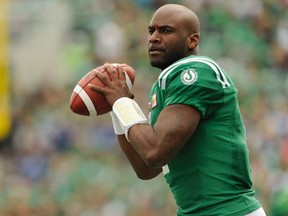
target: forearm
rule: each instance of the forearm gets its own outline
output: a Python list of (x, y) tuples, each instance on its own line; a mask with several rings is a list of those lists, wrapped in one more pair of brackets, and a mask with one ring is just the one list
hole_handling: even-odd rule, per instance
[(147, 167), (159, 170), (163, 166), (170, 162), (182, 148), (193, 134), (198, 124), (201, 115), (199, 111), (193, 107), (190, 106), (177, 104), (168, 106), (163, 109), (157, 119), (157, 121), (153, 126), (148, 124), (148, 122), (142, 111), (136, 102), (128, 98), (121, 98), (115, 102), (113, 106), (113, 111), (116, 116), (125, 136), (122, 135), (125, 140), (121, 140), (122, 146), (126, 153), (125, 153), (130, 159), (132, 164), (136, 163), (135, 154)]
[(164, 143), (163, 137), (161, 135), (161, 131), (160, 133), (155, 131), (153, 126), (152, 126), (148, 124), (138, 124), (131, 127), (128, 134), (130, 144), (133, 148), (139, 155), (142, 159), (148, 166), (157, 169), (155, 168), (160, 168), (168, 163), (167, 153), (165, 153), (165, 148), (161, 148), (159, 143), (161, 142)]
[[(121, 98), (115, 102), (113, 106), (112, 119), (117, 120), (117, 124), (120, 129), (121, 134), (118, 131), (117, 133), (114, 126), (115, 133), (119, 135), (125, 134), (126, 139), (122, 141), (125, 145), (125, 148), (128, 144), (139, 157), (143, 160), (148, 167), (155, 168), (161, 168), (165, 160), (163, 160), (163, 155), (161, 155), (161, 152), (157, 152), (157, 145), (159, 138), (156, 134), (154, 130), (153, 126), (149, 125), (147, 119), (142, 111), (136, 102), (128, 98)], [(133, 136), (128, 135), (128, 132), (133, 135)], [(115, 127), (115, 123), (113, 120), (113, 124)], [(134, 132), (129, 132), (130, 129)], [(126, 140), (128, 141), (126, 144)], [(136, 128), (138, 129), (131, 129)]]
[(160, 173), (162, 172), (162, 169), (160, 168), (153, 168), (149, 167), (146, 163), (140, 156), (127, 140), (125, 136), (123, 135), (117, 135), (118, 141), (122, 150), (126, 156), (129, 162), (133, 168), (137, 176), (141, 179), (146, 180), (151, 179), (155, 177)]
[(171, 105), (162, 110), (158, 118), (156, 123), (152, 126), (147, 123), (148, 122), (142, 111), (136, 102), (128, 98), (122, 98), (117, 100), (113, 106), (113, 110), (118, 120), (120, 127), (122, 128), (126, 138), (131, 146), (137, 153), (142, 160), (146, 163), (148, 167), (155, 168), (160, 168), (168, 163), (178, 152), (185, 144), (194, 132), (200, 119), (200, 115), (199, 111), (192, 107), (184, 105)]

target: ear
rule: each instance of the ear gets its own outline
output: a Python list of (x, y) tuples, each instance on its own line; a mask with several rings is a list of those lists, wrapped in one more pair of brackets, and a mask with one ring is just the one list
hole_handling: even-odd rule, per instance
[(192, 33), (194, 34), (190, 34), (188, 40), (188, 48), (191, 50), (195, 49), (198, 45), (200, 40), (200, 36), (199, 33)]

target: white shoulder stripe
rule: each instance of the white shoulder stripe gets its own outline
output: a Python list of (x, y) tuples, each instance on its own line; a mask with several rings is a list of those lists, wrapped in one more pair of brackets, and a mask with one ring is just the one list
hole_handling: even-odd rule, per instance
[(206, 64), (215, 72), (217, 80), (220, 82), (223, 88), (230, 86), (230, 83), (229, 83), (227, 78), (221, 68), (213, 61), (206, 58), (201, 57), (197, 57), (195, 58), (191, 58), (185, 59), (181, 61), (175, 63), (170, 66), (164, 70), (162, 72), (159, 76), (158, 81), (159, 86), (161, 86), (161, 89), (166, 89), (166, 80), (169, 75), (173, 69), (182, 64), (188, 63), (191, 62), (201, 62)]
[[(216, 62), (212, 61), (213, 60), (202, 58), (208, 61), (209, 62), (210, 62), (216, 66), (222, 77), (224, 82), (227, 86), (230, 86), (230, 84), (226, 76), (223, 71)], [(197, 57), (196, 59), (198, 59)]]
[[(178, 65), (172, 65), (174, 66), (168, 69), (170, 70), (165, 71), (165, 70), (160, 74), (158, 82), (159, 82), (159, 86), (162, 86), (162, 89), (166, 89), (166, 80), (171, 71), (175, 68), (181, 64), (176, 64)], [(162, 74), (162, 78), (161, 76)], [(163, 73), (164, 72), (166, 73)]]
[[(195, 61), (204, 63), (208, 65), (212, 68), (216, 75), (217, 80), (221, 83), (223, 88), (228, 87), (226, 86), (230, 86), (226, 77), (219, 66), (216, 63), (216, 67), (215, 65), (212, 61), (202, 58), (195, 58)], [(220, 74), (219, 72), (220, 70)], [(222, 76), (222, 80), (221, 78)], [(226, 79), (226, 83), (225, 81)]]
[(76, 85), (74, 89), (74, 92), (78, 94), (84, 103), (90, 114), (91, 115), (97, 115), (97, 112), (95, 107), (93, 103), (88, 95), (82, 87), (78, 85)]

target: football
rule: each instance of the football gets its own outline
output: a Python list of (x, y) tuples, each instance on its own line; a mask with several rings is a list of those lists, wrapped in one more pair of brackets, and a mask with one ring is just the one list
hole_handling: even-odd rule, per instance
[[(106, 99), (103, 94), (92, 91), (88, 86), (88, 84), (91, 84), (102, 87), (105, 87), (105, 85), (99, 78), (95, 76), (96, 72), (98, 71), (108, 76), (110, 75), (105, 71), (104, 66), (100, 66), (90, 71), (79, 80), (72, 93), (70, 100), (70, 109), (75, 113), (80, 115), (89, 116), (96, 116), (104, 114), (111, 111), (112, 107), (108, 103)], [(122, 64), (114, 63), (113, 66), (119, 65), (124, 69), (126, 76), (126, 80), (127, 86), (131, 89), (135, 79), (135, 70), (130, 66), (126, 64)]]

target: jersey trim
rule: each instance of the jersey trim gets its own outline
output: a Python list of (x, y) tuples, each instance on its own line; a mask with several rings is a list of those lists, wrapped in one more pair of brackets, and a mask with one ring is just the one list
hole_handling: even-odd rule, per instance
[(181, 65), (186, 63), (199, 62), (203, 63), (207, 65), (215, 72), (217, 80), (220, 82), (223, 88), (229, 87), (230, 85), (226, 76), (222, 69), (220, 68), (218, 64), (217, 64), (213, 61), (209, 59), (201, 57), (194, 57), (192, 58), (184, 59), (176, 62), (167, 68), (159, 75), (158, 82), (159, 88), (160, 86), (162, 90), (165, 90), (166, 88), (166, 80), (170, 73), (177, 67)]

